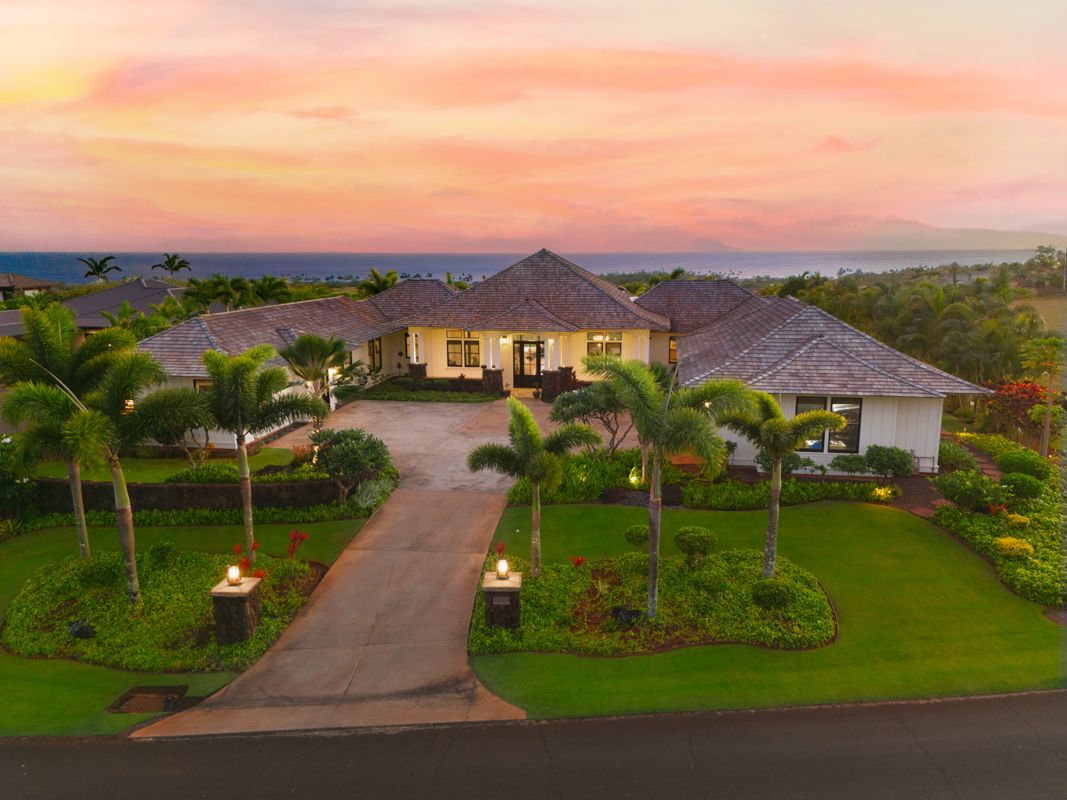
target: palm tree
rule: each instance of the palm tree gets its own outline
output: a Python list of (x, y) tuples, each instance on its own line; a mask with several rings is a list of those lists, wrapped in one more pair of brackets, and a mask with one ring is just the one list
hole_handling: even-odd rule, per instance
[(447, 285), (454, 287), (462, 291), (470, 288), (470, 283), (462, 280), (456, 279), (451, 272), (446, 272), (446, 281)]
[(508, 445), (489, 443), (478, 446), (468, 454), (468, 467), (473, 471), (490, 469), (515, 478), (527, 477), (531, 485), (531, 558), (533, 577), (539, 577), (541, 570), (540, 523), (540, 488), (552, 489), (559, 485), (562, 475), (561, 456), (575, 447), (599, 442), (599, 438), (588, 425), (573, 423), (563, 425), (543, 438), (531, 411), (518, 399), (510, 396), (507, 401), (509, 416)]
[(291, 300), (292, 293), (287, 281), (272, 275), (264, 275), (258, 279), (249, 282), (257, 304), (271, 304), (284, 303)]
[(247, 552), (255, 559), (251, 485), (247, 446), (248, 437), (271, 431), (297, 419), (325, 418), (329, 408), (319, 399), (305, 394), (279, 394), (290, 385), (288, 375), (283, 367), (264, 367), (276, 354), (274, 348), (268, 345), (257, 345), (235, 357), (211, 350), (201, 356), (212, 384), (205, 392), (219, 429), (235, 435)]
[(88, 554), (88, 541), (82, 497), (81, 466), (87, 452), (93, 452), (91, 431), (84, 426), (84, 420), (72, 422), (77, 410), (76, 405), (30, 388), (34, 386), (65, 387), (77, 397), (82, 397), (97, 388), (106, 373), (120, 355), (136, 346), (136, 340), (130, 331), (119, 328), (106, 328), (89, 337), (83, 337), (75, 326), (73, 313), (57, 302), (41, 310), (25, 307), (21, 311), (24, 334), (21, 339), (0, 338), (0, 383), (22, 388), (9, 394), (4, 406), (4, 414), (14, 423), (25, 421), (31, 425), (27, 432), (27, 454), (54, 455), (64, 459), (69, 480), (78, 537), (84, 553)]
[(1023, 366), (1033, 374), (1040, 376), (1046, 374), (1049, 382), (1044, 407), (1044, 420), (1040, 445), (1041, 456), (1048, 456), (1051, 442), (1053, 407), (1057, 402), (1056, 384), (1058, 375), (1063, 365), (1064, 357), (1067, 352), (1067, 340), (1059, 336), (1051, 336), (1027, 342), (1023, 347), (1024, 359)]
[(778, 404), (770, 394), (760, 391), (754, 393), (755, 409), (726, 413), (719, 418), (719, 422), (752, 442), (770, 458), (772, 462), (770, 503), (763, 562), (763, 578), (774, 577), (776, 559), (783, 461), (804, 445), (805, 441), (821, 435), (827, 430), (841, 430), (847, 421), (836, 413), (820, 410), (801, 413), (787, 420)]
[(217, 284), (213, 278), (202, 280), (191, 276), (187, 282), (186, 287), (181, 296), (181, 302), (184, 307), (190, 307), (201, 312), (206, 311), (217, 298)]
[(152, 265), (151, 270), (160, 269), (168, 273), (169, 276), (173, 278), (182, 270), (191, 270), (190, 263), (176, 253), (164, 253), (163, 262)]
[[(312, 397), (317, 397), (328, 403), (331, 390), (350, 385), (353, 381), (365, 376), (362, 362), (357, 360), (349, 364), (350, 351), (346, 342), (332, 335), (328, 339), (314, 334), (302, 334), (291, 345), (279, 351), (279, 355), (285, 360), (294, 374), (303, 381)], [(315, 433), (321, 429), (324, 419), (316, 417), (312, 422)]]
[(106, 275), (113, 271), (122, 271), (116, 264), (109, 263), (115, 260), (115, 256), (108, 255), (100, 259), (96, 259), (91, 257), (77, 258), (88, 268), (83, 277), (103, 281), (107, 280)]
[(192, 468), (201, 467), (207, 455), (210, 442), (210, 431), (216, 427), (209, 400), (204, 393), (188, 387), (171, 387), (157, 389), (137, 401), (131, 426), (133, 437), (139, 440), (149, 439), (165, 447), (179, 449), (183, 451)]
[(718, 434), (715, 420), (727, 412), (744, 411), (750, 407), (751, 395), (741, 382), (732, 380), (711, 382), (695, 388), (675, 387), (674, 373), (667, 373), (661, 365), (650, 365), (638, 360), (624, 361), (612, 356), (592, 355), (583, 358), (587, 371), (608, 381), (623, 404), (629, 411), (641, 442), (649, 451), (652, 463), (649, 484), (649, 525), (648, 619), (655, 619), (658, 606), (658, 569), (662, 508), (661, 485), (663, 460), (671, 456), (694, 452), (710, 467), (721, 465), (725, 452), (725, 445)]
[(394, 286), (398, 281), (398, 276), (395, 270), (390, 270), (384, 276), (376, 268), (371, 268), (369, 276), (358, 285), (359, 291), (365, 296), (375, 295), (384, 291)]

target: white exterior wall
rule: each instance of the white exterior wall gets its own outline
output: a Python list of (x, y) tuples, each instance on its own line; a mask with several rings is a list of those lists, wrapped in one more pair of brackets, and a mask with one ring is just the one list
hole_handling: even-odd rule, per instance
[(669, 365), (669, 341), (671, 337), (680, 338), (679, 336), (665, 332), (651, 332), (650, 361)]
[[(936, 472), (943, 401), (939, 398), (881, 397), (862, 397), (859, 452), (863, 453), (872, 444), (899, 447), (913, 452), (918, 460), (920, 471), (925, 473)], [(720, 434), (724, 439), (737, 442), (737, 448), (730, 463), (742, 466), (755, 466), (756, 446), (728, 429), (721, 429)], [(793, 418), (796, 408), (796, 395), (778, 393), (775, 397), (787, 418)], [(829, 466), (830, 461), (839, 453), (824, 452), (820, 453), (805, 452), (800, 454), (819, 464)]]

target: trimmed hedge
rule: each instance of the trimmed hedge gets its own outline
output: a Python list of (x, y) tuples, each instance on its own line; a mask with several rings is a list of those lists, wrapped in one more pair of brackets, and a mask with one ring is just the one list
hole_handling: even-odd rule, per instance
[[(882, 486), (866, 482), (800, 481), (791, 479), (783, 481), (780, 501), (783, 506), (825, 500), (848, 500), (886, 504), (898, 498), (901, 490), (894, 486)], [(683, 503), (686, 507), (710, 510), (756, 510), (768, 508), (770, 503), (770, 481), (751, 484), (731, 480), (712, 484), (690, 483), (684, 490)]]
[[(609, 457), (603, 449), (592, 453), (573, 454), (562, 459), (562, 479), (559, 487), (553, 491), (541, 491), (542, 504), (597, 502), (607, 489), (630, 489), (648, 486), (640, 482), (640, 452), (637, 448), (617, 451)], [(528, 505), (532, 500), (529, 480), (521, 477), (508, 492), (508, 505)], [(668, 462), (662, 465), (662, 481), (663, 485), (678, 483), (690, 477)]]
[(930, 480), (943, 496), (958, 506), (977, 512), (992, 513), (1012, 498), (1009, 486), (999, 484), (981, 471), (973, 470), (959, 470)]

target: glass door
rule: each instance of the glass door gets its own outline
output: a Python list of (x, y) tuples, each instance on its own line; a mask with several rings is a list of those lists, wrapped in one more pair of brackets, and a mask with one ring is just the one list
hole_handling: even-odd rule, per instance
[(514, 357), (514, 387), (519, 388), (538, 388), (541, 384), (541, 372), (544, 343), (540, 341), (532, 341), (516, 340), (513, 347)]

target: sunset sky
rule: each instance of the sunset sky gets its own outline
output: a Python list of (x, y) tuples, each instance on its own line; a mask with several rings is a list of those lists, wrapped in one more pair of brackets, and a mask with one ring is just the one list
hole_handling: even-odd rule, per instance
[(529, 3), (343, 0), (37, 0), (4, 4), (0, 33), (0, 250), (520, 251), (545, 245), (567, 251), (698, 250), (720, 244), (755, 250), (862, 247), (888, 217), (936, 226), (1040, 230), (1067, 235), (1067, 3), (1060, 1), (900, 0), (896, 2), (763, 0), (739, 2), (580, 0)]

